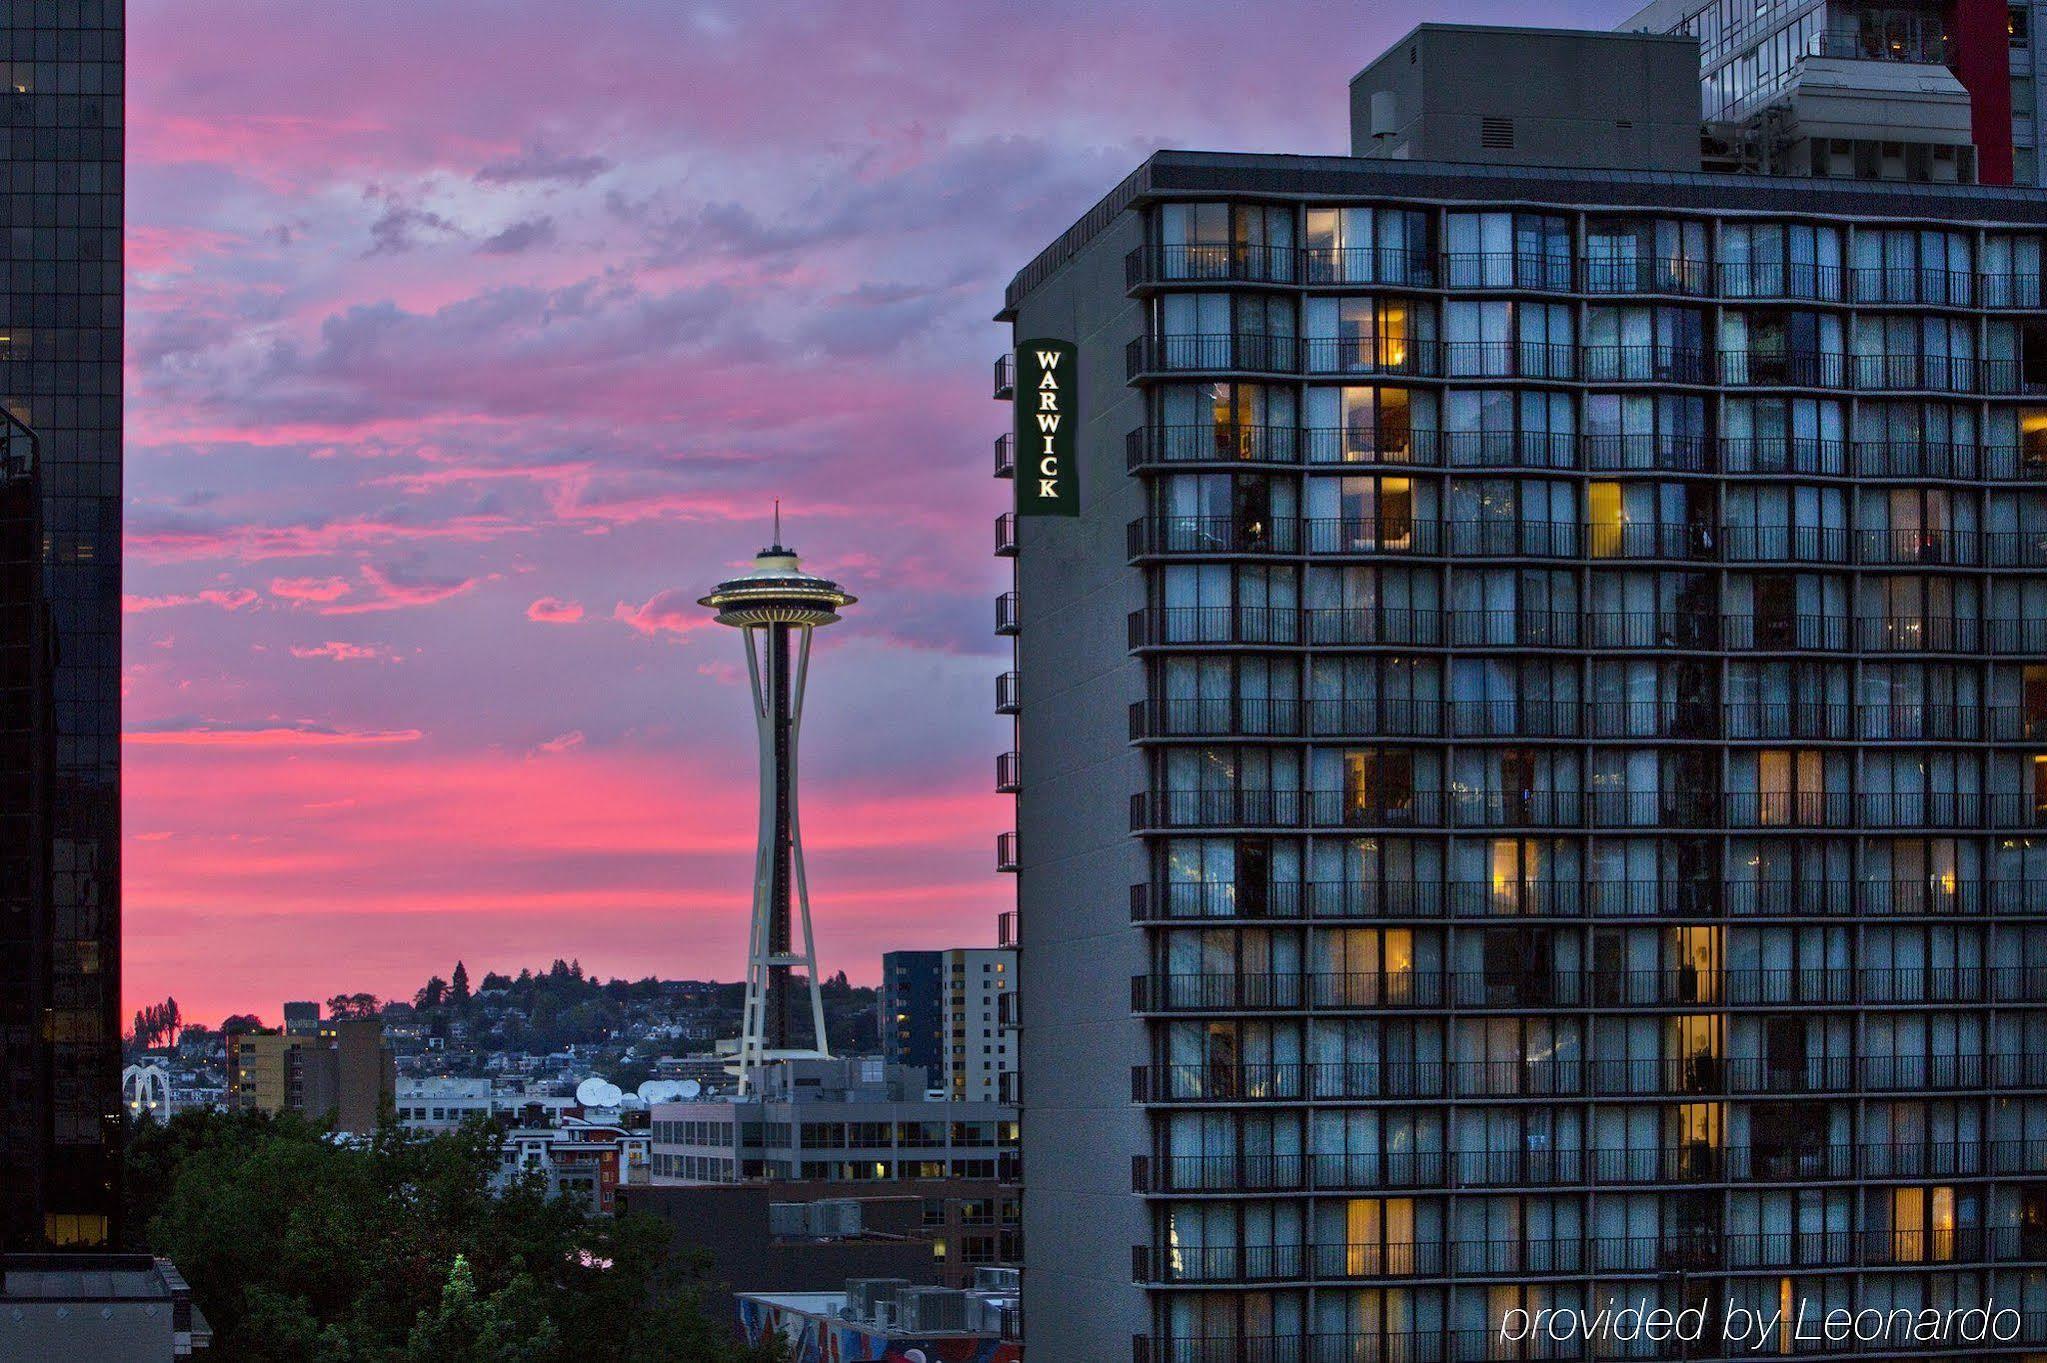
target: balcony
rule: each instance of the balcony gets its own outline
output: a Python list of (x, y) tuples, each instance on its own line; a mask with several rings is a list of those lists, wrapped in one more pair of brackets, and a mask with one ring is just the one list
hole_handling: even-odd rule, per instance
[(1299, 737), (1302, 733), (1302, 702), (1291, 698), (1242, 697), (1206, 699), (1155, 699), (1131, 703), (1129, 710), (1129, 737), (1134, 741), (1162, 738), (1187, 739), (1266, 736)]
[(1018, 526), (1016, 513), (1012, 511), (999, 514), (995, 521), (995, 543), (994, 554), (998, 557), (1014, 557), (1018, 551)]
[(1150, 373), (1215, 373), (1294, 374), (1300, 367), (1300, 342), (1293, 335), (1227, 334), (1147, 335), (1133, 339), (1126, 348), (1126, 377), (1133, 380)]
[(1573, 257), (1566, 253), (1520, 252), (1444, 252), (1443, 257), (1445, 286), (1450, 289), (1471, 289), (1572, 292), (1575, 280)]
[(1020, 672), (1012, 670), (997, 675), (996, 682), (996, 694), (995, 713), (1003, 715), (1014, 715), (1020, 712), (1021, 704)]
[(1435, 257), (1432, 252), (1419, 248), (1358, 246), (1354, 247), (1308, 247), (1302, 252), (1301, 269), (1302, 282), (1311, 285), (1352, 284), (1374, 284), (1421, 288), (1433, 287), (1436, 279)]
[(1856, 737), (1855, 706), (1810, 701), (1780, 701), (1776, 702), (1738, 702), (1725, 705), (1726, 736), (1733, 739), (1787, 739), (1846, 740)]
[(1982, 622), (1973, 616), (1929, 616), (1860, 616), (1856, 621), (1857, 646), (1863, 651), (1881, 653), (1899, 652), (1976, 653), (1982, 646)]
[(1743, 563), (1801, 563), (1841, 565), (1849, 561), (1849, 531), (1835, 526), (1739, 524), (1723, 527), (1727, 561)]
[(1587, 383), (1669, 383), (1698, 385), (1712, 382), (1712, 357), (1710, 352), (1700, 348), (1659, 345), (1619, 345), (1589, 344), (1583, 347), (1583, 375)]
[(1018, 934), (1018, 911), (1013, 909), (998, 914), (998, 946), (1004, 948), (1013, 948), (1018, 946), (1020, 941)]
[(996, 777), (995, 788), (997, 793), (1014, 794), (1020, 790), (1020, 754), (1014, 750), (998, 754), (996, 761)]
[(1839, 389), (1846, 386), (1849, 376), (1848, 356), (1844, 353), (1827, 351), (1773, 352), (1722, 350), (1718, 357), (1719, 381), (1730, 386), (1794, 387)]
[(1021, 1024), (1020, 995), (1017, 989), (1012, 988), (997, 994), (997, 1024), (1005, 1028), (1018, 1028)]
[(1973, 307), (1978, 276), (1972, 271), (1922, 267), (1857, 266), (1849, 270), (1852, 287), (1852, 301), (1863, 304), (1911, 304), (1947, 307)]
[(1146, 245), (1132, 250), (1125, 259), (1126, 288), (1132, 290), (1162, 284), (1211, 282), (1294, 283), (1299, 253), (1291, 246), (1234, 243)]
[(1126, 530), (1126, 553), (1131, 560), (1164, 554), (1235, 554), (1239, 555), (1294, 554), (1300, 551), (1300, 520), (1292, 517), (1230, 516), (1214, 517), (1159, 514), (1132, 520)]
[(1763, 261), (1724, 261), (1715, 266), (1714, 275), (1719, 295), (1724, 298), (1746, 300), (1839, 301), (1843, 295), (1845, 271), (1840, 266), (1796, 261), (1767, 260)]
[(995, 601), (995, 631), (997, 635), (1017, 635), (1020, 631), (1020, 608), (1019, 593), (1011, 591), (1000, 594)]
[(1750, 437), (1724, 437), (1717, 441), (1723, 470), (1732, 474), (1759, 473), (1788, 473), (1839, 476), (1845, 469), (1846, 443), (1840, 440), (1801, 436), (1754, 436)]
[(998, 872), (1016, 872), (1019, 868), (1017, 834), (1011, 830), (996, 834), (996, 868)]
[(1705, 472), (1711, 469), (1711, 445), (1704, 437), (1669, 434), (1587, 434), (1582, 437), (1586, 468), (1598, 471), (1644, 471)]
[(1581, 705), (1573, 701), (1508, 698), (1476, 701), (1452, 701), (1449, 706), (1454, 734), (1459, 737), (1578, 737), (1583, 730)]
[(1440, 377), (1444, 369), (1441, 342), (1403, 336), (1367, 336), (1311, 337), (1302, 341), (1298, 358), (1304, 371), (1311, 374), (1372, 375), (1391, 377)]
[(1308, 700), (1309, 732), (1318, 737), (1350, 737), (1367, 738), (1389, 736), (1431, 738), (1443, 735), (1444, 703), (1433, 699), (1385, 696), (1364, 698), (1320, 698)]
[(1179, 645), (1247, 644), (1260, 645), (1299, 644), (1301, 612), (1291, 607), (1218, 606), (1141, 608), (1129, 615), (1128, 644), (1131, 649)]
[(1256, 424), (1146, 425), (1126, 434), (1126, 466), (1131, 473), (1159, 465), (1219, 463), (1224, 464), (1258, 463), (1287, 465), (1298, 463), (1301, 431), (1292, 426)]
[(996, 358), (993, 365), (993, 399), (1000, 401), (1013, 399), (1015, 394), (1015, 362), (1013, 354), (1005, 353)]
[(994, 439), (994, 476), (998, 478), (1013, 478), (1016, 470), (1015, 441), (1014, 432), (1007, 432)]
[(1450, 643), (1462, 647), (1577, 648), (1583, 635), (1579, 612), (1526, 609), (1515, 611), (1460, 610), (1448, 613)]
[(1440, 646), (1444, 640), (1445, 611), (1399, 607), (1359, 608), (1308, 608), (1299, 612), (1308, 642), (1320, 645), (1397, 645)]
[(1711, 274), (1705, 261), (1683, 257), (1600, 255), (1580, 258), (1578, 264), (1582, 291), (1589, 294), (1664, 294), (1703, 297), (1711, 291)]

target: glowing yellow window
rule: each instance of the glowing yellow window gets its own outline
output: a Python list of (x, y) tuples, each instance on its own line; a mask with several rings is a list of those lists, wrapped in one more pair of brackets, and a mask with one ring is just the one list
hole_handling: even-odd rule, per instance
[(1621, 553), (1623, 517), (1621, 487), (1617, 482), (1593, 482), (1587, 488), (1587, 514), (1591, 556), (1610, 557)]

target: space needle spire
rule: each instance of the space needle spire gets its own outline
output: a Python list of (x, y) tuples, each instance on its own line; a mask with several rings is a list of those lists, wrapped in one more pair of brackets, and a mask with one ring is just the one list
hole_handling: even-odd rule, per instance
[[(773, 542), (757, 554), (752, 572), (721, 583), (698, 603), (717, 612), (716, 621), (743, 631), (760, 746), (759, 828), (745, 996), (737, 1069), (741, 1094), (755, 1092), (761, 1066), (769, 1060), (829, 1056), (798, 818), (796, 756), (813, 630), (840, 620), (839, 610), (857, 600), (832, 581), (802, 573), (796, 553), (781, 544), (779, 501), (775, 500)], [(800, 966), (808, 976), (810, 1030), (809, 1045), (795, 1044), (790, 995), (792, 970)], [(795, 949), (796, 910), (800, 910), (801, 950)]]

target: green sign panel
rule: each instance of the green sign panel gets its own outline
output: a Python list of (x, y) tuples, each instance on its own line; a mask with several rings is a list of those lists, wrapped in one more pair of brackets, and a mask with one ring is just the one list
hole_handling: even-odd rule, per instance
[(1076, 345), (1055, 339), (1020, 342), (1016, 352), (1017, 376), (1015, 393), (1017, 510), (1020, 516), (1079, 516), (1076, 430), (1078, 385)]

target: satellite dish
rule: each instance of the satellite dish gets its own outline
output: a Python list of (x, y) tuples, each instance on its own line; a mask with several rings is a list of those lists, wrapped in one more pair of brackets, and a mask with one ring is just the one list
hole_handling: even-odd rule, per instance
[(673, 1080), (650, 1079), (640, 1084), (637, 1093), (641, 1101), (649, 1105), (658, 1103), (675, 1101), (683, 1093), (683, 1083)]
[(617, 1106), (622, 1096), (622, 1090), (602, 1077), (594, 1075), (579, 1083), (576, 1093), (577, 1102), (587, 1108), (607, 1108)]
[(684, 1100), (694, 1100), (702, 1093), (702, 1085), (697, 1079), (685, 1079), (678, 1085), (678, 1096)]

